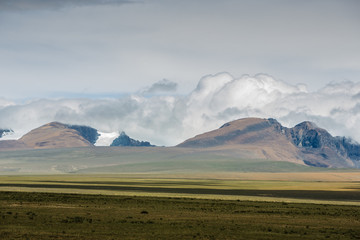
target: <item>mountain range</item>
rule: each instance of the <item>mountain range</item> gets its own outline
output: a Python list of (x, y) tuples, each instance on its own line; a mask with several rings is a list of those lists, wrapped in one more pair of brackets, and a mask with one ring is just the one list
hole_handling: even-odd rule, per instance
[[(33, 130), (23, 136), (17, 140), (4, 140), (0, 141), (0, 150), (8, 150), (31, 149), (48, 149), (59, 148), (82, 147), (94, 147), (100, 135), (97, 129), (88, 126), (64, 124), (57, 122), (51, 122)], [(122, 132), (119, 137), (114, 139), (110, 146), (147, 146), (155, 146), (146, 141), (139, 141), (131, 138), (124, 132)]]
[(263, 157), (274, 160), (285, 161), (319, 167), (358, 167), (360, 162), (360, 145), (352, 140), (344, 137), (334, 137), (324, 129), (317, 127), (314, 123), (306, 121), (296, 125), (292, 128), (283, 127), (276, 119), (245, 118), (245, 119), (236, 120), (225, 124), (216, 130), (201, 134), (176, 146), (180, 147), (207, 148), (215, 147), (219, 148), (224, 147), (228, 149), (235, 148), (239, 148), (256, 152), (259, 157)]
[[(335, 168), (360, 168), (360, 145), (350, 139), (343, 137), (333, 137), (324, 129), (318, 127), (313, 123), (307, 121), (299, 124), (291, 128), (284, 127), (276, 119), (246, 118), (226, 123), (218, 129), (198, 135), (185, 141), (174, 147), (169, 149), (183, 149), (186, 153), (190, 152), (194, 149), (201, 152), (221, 154), (223, 153), (227, 156), (256, 159), (265, 159), (318, 167)], [(51, 149), (86, 147), (94, 148), (94, 145), (100, 135), (96, 129), (86, 126), (64, 124), (57, 122), (52, 122), (35, 129), (26, 134), (18, 140), (4, 140), (0, 141), (0, 150)], [(150, 142), (134, 140), (122, 132), (119, 137), (113, 140), (110, 146), (119, 146), (148, 147), (152, 146)]]

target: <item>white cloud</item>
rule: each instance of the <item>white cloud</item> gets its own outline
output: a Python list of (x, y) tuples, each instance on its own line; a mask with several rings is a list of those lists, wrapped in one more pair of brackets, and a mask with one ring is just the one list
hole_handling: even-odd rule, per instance
[(177, 89), (178, 84), (175, 82), (171, 81), (167, 79), (163, 79), (163, 80), (157, 82), (151, 85), (152, 86), (147, 88), (142, 92), (145, 94), (152, 94), (168, 92), (175, 92)]
[(10, 106), (15, 104), (15, 103), (6, 99), (0, 97), (0, 109), (4, 107)]
[(260, 74), (253, 76), (246, 75), (236, 78), (227, 73), (221, 73), (214, 75), (209, 75), (202, 78), (195, 89), (187, 95), (181, 96), (161, 95), (147, 96), (140, 93), (126, 96), (116, 99), (62, 99), (54, 100), (48, 99), (34, 100), (24, 104), (0, 104), (0, 127), (10, 127), (18, 133), (25, 133), (34, 128), (51, 121), (59, 121), (64, 123), (89, 125), (105, 133), (124, 131), (132, 138), (149, 141), (154, 144), (161, 145), (174, 145), (197, 134), (217, 128), (225, 122), (245, 117), (252, 117), (275, 118), (285, 125), (290, 127), (304, 120), (309, 120), (328, 130), (334, 135), (342, 135), (349, 136), (360, 142), (360, 83), (349, 82), (330, 83), (319, 90), (314, 92), (309, 92), (303, 84), (292, 85), (265, 74)]

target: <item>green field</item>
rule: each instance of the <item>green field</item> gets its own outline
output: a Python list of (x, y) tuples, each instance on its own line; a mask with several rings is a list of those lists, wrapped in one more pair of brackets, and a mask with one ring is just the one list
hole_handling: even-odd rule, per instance
[(0, 239), (149, 239), (360, 239), (360, 208), (356, 206), (351, 206), (297, 203), (226, 200), (183, 198), (89, 195), (50, 193), (0, 192)]
[(87, 175), (73, 174), (51, 175), (16, 175), (0, 176), (0, 239), (356, 239), (360, 238), (360, 181), (355, 181), (360, 175), (356, 172), (336, 172), (294, 173), (235, 173), (224, 178), (225, 174), (215, 175), (197, 174), (178, 175), (138, 174), (93, 174)]
[(77, 148), (55, 149), (30, 150), (14, 151), (0, 151), (0, 175), (19, 174), (78, 173), (84, 174), (95, 173), (109, 174), (116, 173), (179, 173), (228, 172), (310, 172), (329, 171), (329, 169), (308, 166), (282, 161), (275, 161), (268, 159), (258, 159), (253, 153), (242, 150), (233, 149), (229, 150), (225, 149), (201, 149), (166, 147), (150, 147), (146, 148), (122, 147), (95, 147), (91, 148)]

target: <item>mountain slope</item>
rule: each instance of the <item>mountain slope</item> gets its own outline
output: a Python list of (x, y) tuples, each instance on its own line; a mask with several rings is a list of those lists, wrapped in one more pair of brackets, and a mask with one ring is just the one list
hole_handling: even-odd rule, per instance
[(307, 165), (325, 167), (329, 166), (336, 167), (343, 167), (341, 166), (353, 167), (358, 165), (360, 158), (360, 145), (352, 142), (351, 140), (344, 137), (334, 137), (324, 129), (318, 127), (313, 123), (305, 121), (290, 129), (282, 127), (282, 129), (295, 146), (302, 150), (304, 161)]
[[(56, 122), (51, 122), (31, 131), (18, 140), (10, 140), (0, 141), (0, 150), (34, 149), (60, 148), (77, 147), (85, 147), (94, 146), (100, 135), (97, 129), (91, 127), (80, 125), (73, 125)], [(128, 146), (144, 147), (154, 146), (149, 143), (150, 142), (134, 140), (122, 132), (119, 137), (112, 142), (111, 146)], [(10, 131), (5, 130), (1, 130), (0, 133), (6, 133)]]
[(179, 147), (187, 147), (206, 148), (210, 147), (218, 149), (227, 149), (227, 151), (241, 151), (239, 152), (249, 151), (255, 153), (254, 157), (265, 159), (269, 159), (281, 161), (286, 161), (300, 164), (304, 164), (301, 158), (299, 149), (288, 141), (287, 137), (282, 134), (281, 132), (277, 131), (270, 121), (266, 119), (254, 118), (246, 118), (244, 119), (236, 120), (225, 124), (218, 129), (213, 131), (198, 135), (176, 146)]
[(51, 122), (33, 130), (23, 136), (19, 141), (24, 143), (27, 147), (32, 148), (55, 148), (78, 147), (85, 147), (94, 146), (90, 142), (83, 137), (81, 135), (77, 130), (71, 129), (65, 124), (57, 122)]
[(246, 118), (244, 119), (236, 120), (225, 124), (219, 129), (195, 136), (178, 145), (178, 147), (197, 147), (195, 148), (224, 147), (238, 149), (238, 148), (251, 150), (258, 153), (261, 152), (265, 158), (282, 161), (287, 161), (314, 166), (325, 167), (356, 167), (360, 158), (360, 145), (356, 144), (345, 138), (337, 137), (332, 137), (326, 130), (319, 128), (314, 124), (310, 122), (304, 122), (299, 124), (292, 128), (288, 128), (284, 127), (274, 119)]
[(97, 130), (91, 127), (80, 125), (68, 125), (67, 123), (66, 127), (73, 129), (79, 132), (79, 134), (87, 140), (92, 144), (95, 144), (98, 139), (100, 135)]
[[(83, 135), (91, 140), (95, 134), (87, 134), (93, 132), (92, 128), (81, 126), (74, 126), (76, 127), (74, 130), (72, 125), (68, 125), (57, 122), (51, 122), (33, 130), (26, 134), (18, 140), (8, 140), (0, 141), (0, 150), (7, 150), (30, 149), (39, 149), (58, 148), (81, 147), (90, 147), (94, 145), (82, 136)], [(82, 133), (75, 129), (81, 127)]]

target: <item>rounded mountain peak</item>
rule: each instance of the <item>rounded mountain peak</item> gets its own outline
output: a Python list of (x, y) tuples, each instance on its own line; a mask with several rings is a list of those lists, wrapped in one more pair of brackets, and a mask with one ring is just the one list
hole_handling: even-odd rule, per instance
[(56, 128), (63, 129), (68, 127), (67, 125), (59, 122), (53, 121), (55, 122), (52, 122), (45, 124), (39, 128)]
[(81, 147), (94, 146), (90, 142), (83, 137), (81, 135), (78, 131), (68, 128), (68, 125), (57, 122), (51, 122), (33, 130), (26, 134), (22, 138), (18, 139), (23, 142), (27, 146), (31, 148), (54, 148), (75, 147)]

